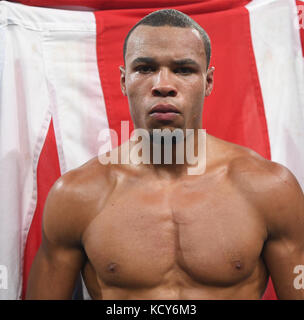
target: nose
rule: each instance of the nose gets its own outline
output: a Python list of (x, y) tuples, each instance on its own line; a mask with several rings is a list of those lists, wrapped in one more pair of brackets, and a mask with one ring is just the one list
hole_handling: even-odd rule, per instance
[(170, 96), (171, 97), (175, 97), (177, 94), (177, 90), (175, 86), (174, 85), (173, 80), (170, 76), (170, 71), (162, 69), (155, 76), (155, 80), (154, 84), (152, 88), (152, 94), (153, 96), (164, 97)]

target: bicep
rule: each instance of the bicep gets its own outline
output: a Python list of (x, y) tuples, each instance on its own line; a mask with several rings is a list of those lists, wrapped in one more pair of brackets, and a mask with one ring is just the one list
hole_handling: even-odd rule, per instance
[(43, 239), (42, 243), (36, 255), (31, 268), (27, 290), (26, 299), (71, 299), (76, 280), (83, 265), (84, 261), (84, 255), (81, 249), (77, 248), (68, 248), (50, 243), (45, 239)]
[(54, 185), (49, 194), (44, 208), (42, 230), (42, 242), (33, 262), (30, 273), (26, 297), (28, 299), (71, 299), (75, 282), (84, 263), (85, 255), (81, 243), (81, 235), (82, 225), (77, 200), (72, 189), (60, 181)]
[(303, 239), (291, 238), (293, 239), (284, 238), (279, 239), (271, 239), (266, 242), (264, 250), (264, 260), (269, 271), (277, 295), (279, 299), (304, 299), (304, 290), (300, 288), (296, 284), (298, 276), (297, 266), (304, 266), (304, 256)]
[(268, 200), (271, 205), (268, 216), (268, 224), (269, 236), (264, 248), (264, 259), (271, 276), (277, 295), (279, 299), (304, 299), (304, 290), (295, 285), (295, 281), (299, 274), (294, 271), (298, 269), (297, 266), (304, 266), (304, 197), (301, 188), (292, 174), (285, 170), (283, 178), (281, 174), (282, 187), (273, 190), (273, 198)]

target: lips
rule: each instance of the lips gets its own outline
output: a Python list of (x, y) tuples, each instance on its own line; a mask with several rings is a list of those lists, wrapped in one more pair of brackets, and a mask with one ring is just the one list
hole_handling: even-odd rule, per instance
[(159, 104), (152, 107), (149, 113), (151, 114), (156, 113), (175, 113), (180, 114), (180, 112), (174, 105), (168, 104)]
[(160, 121), (164, 123), (169, 123), (173, 121), (180, 115), (180, 111), (173, 105), (169, 104), (159, 104), (152, 107), (149, 113), (151, 117), (158, 121)]

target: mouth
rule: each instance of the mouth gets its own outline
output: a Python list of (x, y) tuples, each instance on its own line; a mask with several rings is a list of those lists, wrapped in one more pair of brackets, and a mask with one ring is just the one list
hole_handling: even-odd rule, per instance
[(174, 120), (177, 116), (181, 114), (181, 113), (174, 105), (168, 104), (159, 104), (152, 107), (149, 113), (150, 115), (151, 116), (157, 120), (164, 121), (170, 121)]
[(176, 113), (180, 114), (180, 112), (174, 105), (170, 104), (160, 104), (153, 106), (150, 111), (149, 114), (158, 113)]

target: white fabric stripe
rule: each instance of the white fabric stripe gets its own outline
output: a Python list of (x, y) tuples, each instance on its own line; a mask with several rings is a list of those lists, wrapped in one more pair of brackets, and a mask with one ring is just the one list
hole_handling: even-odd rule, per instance
[[(297, 76), (299, 83), (304, 84), (304, 53), (302, 47), (300, 33), (300, 31), (299, 31), (295, 33), (296, 48), (297, 46), (297, 49), (300, 45), (301, 49), (296, 56), (296, 61), (297, 69), (296, 67)], [(300, 0), (302, 4), (301, 5), (303, 6), (301, 9), (296, 6), (294, 8), (295, 12), (293, 12), (293, 15), (298, 18), (294, 18), (294, 24), (296, 28), (300, 28), (300, 22), (301, 24), (301, 28), (304, 28), (304, 4), (304, 0)], [(301, 96), (302, 107), (302, 111), (303, 117), (304, 119), (304, 87), (302, 86), (303, 87), (298, 86), (299, 91), (299, 95)], [(300, 13), (301, 11), (301, 21), (299, 18), (298, 13)]]
[(49, 8), (45, 8), (22, 5), (22, 4), (5, 1), (1, 1), (2, 8), (1, 13), (2, 21), (6, 20), (7, 24), (18, 24), (22, 27), (39, 31), (60, 31), (95, 32), (95, 20), (92, 12), (82, 12), (65, 10)]
[[(54, 32), (50, 31), (47, 35), (44, 35), (43, 45), (44, 59), (49, 86), (51, 90), (52, 110), (54, 120), (55, 132), (58, 144), (61, 168), (62, 173), (79, 166), (98, 154), (98, 137), (100, 130), (109, 128), (105, 103), (100, 81), (96, 53), (96, 34), (94, 29), (94, 32)], [(94, 14), (90, 14), (94, 20)]]
[[(33, 186), (32, 195), (27, 212), (24, 212), (22, 216), (22, 241), (20, 247), (21, 256), (20, 271), (20, 281), (17, 288), (17, 295), (21, 300), (22, 294), (22, 286), (24, 258), (24, 252), (26, 245), (27, 237), (34, 215), (36, 209), (38, 196), (37, 175), (37, 169), (40, 155), (44, 145), (45, 139), (47, 135), (51, 120), (52, 116), (50, 111), (51, 110), (47, 109), (44, 119), (41, 125), (40, 131), (37, 137), (37, 141), (34, 149), (32, 163), (32, 170)], [(30, 199), (24, 198), (22, 202), (26, 202)]]
[(39, 31), (41, 36), (42, 55), (49, 93), (60, 162), (61, 173), (81, 165), (98, 153), (98, 133), (102, 130), (109, 127), (102, 89), (100, 82), (96, 53), (96, 26), (94, 14), (90, 12), (81, 12), (46, 8), (34, 7), (3, 1), (2, 20), (3, 25), (10, 24), (33, 30)]
[(96, 27), (94, 14), (90, 12), (81, 12), (33, 7), (1, 1), (0, 9), (0, 144), (0, 264), (8, 266), (8, 290), (0, 289), (0, 299), (16, 299), (20, 297), (22, 282), (23, 253), (27, 235), (35, 209), (37, 196), (36, 175), (37, 164), (51, 118), (53, 119), (62, 173), (78, 166), (97, 154), (98, 148), (97, 142), (99, 130), (109, 127), (102, 90), (100, 83), (96, 55)]
[(0, 299), (18, 299), (21, 293), (22, 281), (23, 254), (28, 230), (35, 210), (37, 193), (36, 178), (37, 163), (45, 137), (50, 119), (50, 114), (48, 110), (49, 102), (48, 93), (45, 81), (44, 68), (41, 58), (41, 42), (40, 33), (11, 24), (7, 24), (6, 17), (10, 16), (10, 11), (5, 2), (0, 2), (0, 9), (1, 16), (0, 25), (0, 73), (1, 77), (0, 82), (0, 184), (0, 263), (8, 268), (8, 289), (0, 289)]
[(298, 22), (294, 0), (254, 0), (246, 6), (249, 11), (251, 32), (258, 72), (263, 98), (271, 148), (272, 160), (284, 165), (294, 173), (304, 190), (304, 109), (304, 100), (303, 93), (304, 81), (303, 77), (304, 73), (303, 57), (302, 55), (299, 31), (295, 24)]

